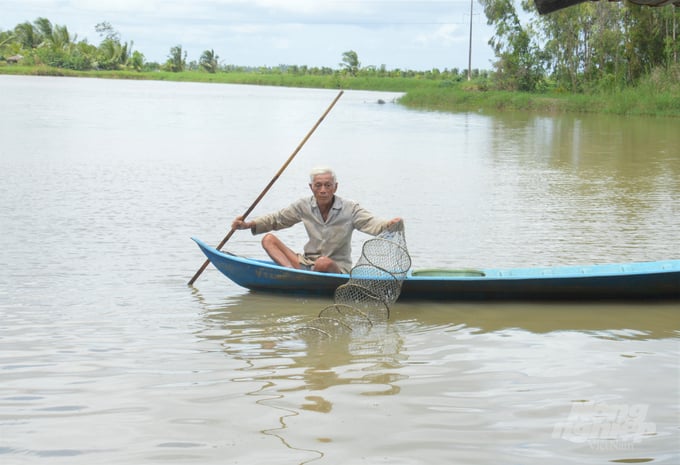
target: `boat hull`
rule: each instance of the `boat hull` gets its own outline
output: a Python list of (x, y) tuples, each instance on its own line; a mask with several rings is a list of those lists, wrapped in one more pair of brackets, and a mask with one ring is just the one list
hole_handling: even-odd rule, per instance
[[(430, 270), (426, 272), (410, 271), (402, 285), (400, 299), (438, 300), (637, 300), (680, 299), (680, 259), (656, 262), (560, 267), (466, 270), (453, 272), (449, 270)], [(307, 295), (332, 295), (336, 288), (349, 280), (348, 274), (319, 273), (282, 267), (271, 262), (241, 257), (217, 250), (194, 238), (205, 255), (220, 272), (237, 284), (249, 290)]]

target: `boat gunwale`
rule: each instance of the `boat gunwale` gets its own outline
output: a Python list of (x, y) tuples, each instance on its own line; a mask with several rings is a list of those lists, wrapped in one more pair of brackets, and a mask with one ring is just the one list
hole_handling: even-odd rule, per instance
[[(582, 265), (560, 265), (552, 267), (484, 268), (474, 269), (475, 272), (483, 273), (483, 276), (467, 276), (463, 275), (449, 276), (426, 275), (420, 276), (412, 274), (420, 270), (409, 270), (406, 276), (406, 281), (478, 281), (505, 280), (509, 281), (518, 280), (569, 279), (582, 279), (648, 275), (680, 272), (680, 259), (645, 262), (613, 263)], [(214, 253), (234, 261), (249, 265), (283, 271), (288, 273), (321, 278), (336, 278), (349, 279), (352, 275), (343, 273), (325, 273), (308, 270), (285, 267), (268, 260), (245, 257), (226, 251), (221, 251), (205, 243), (199, 239), (191, 237), (199, 246), (204, 247)], [(443, 272), (460, 271), (465, 271), (470, 269), (442, 269)]]

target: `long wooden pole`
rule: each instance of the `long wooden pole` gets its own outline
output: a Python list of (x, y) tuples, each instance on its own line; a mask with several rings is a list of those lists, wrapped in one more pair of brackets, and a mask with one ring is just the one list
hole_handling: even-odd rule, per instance
[[(296, 148), (286, 161), (259, 195), (242, 216), (244, 220), (252, 211), (278, 179), (304, 145), (344, 93), (345, 92), (341, 90), (326, 110)], [(210, 261), (206, 260), (191, 279), (189, 280), (188, 285), (192, 285), (205, 269), (209, 265)], [(216, 248), (218, 251), (222, 248), (235, 232), (235, 229), (232, 228), (229, 232)]]

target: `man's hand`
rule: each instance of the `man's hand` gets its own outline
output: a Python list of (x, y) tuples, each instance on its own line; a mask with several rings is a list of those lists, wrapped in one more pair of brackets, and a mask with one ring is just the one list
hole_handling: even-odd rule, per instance
[(234, 230), (238, 230), (251, 229), (255, 226), (254, 222), (247, 222), (243, 220), (243, 216), (238, 216), (232, 223), (232, 229)]
[(389, 231), (393, 231), (402, 230), (403, 228), (403, 222), (402, 218), (398, 217), (396, 217), (389, 221), (387, 228)]

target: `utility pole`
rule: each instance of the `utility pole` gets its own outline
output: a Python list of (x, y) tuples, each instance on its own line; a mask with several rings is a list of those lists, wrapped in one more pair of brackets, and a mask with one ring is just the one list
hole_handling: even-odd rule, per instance
[(475, 0), (470, 0), (470, 17), (469, 40), (469, 47), (468, 70), (468, 81), (472, 80), (471, 79), (471, 67), (472, 45), (472, 25), (473, 5), (473, 1)]

